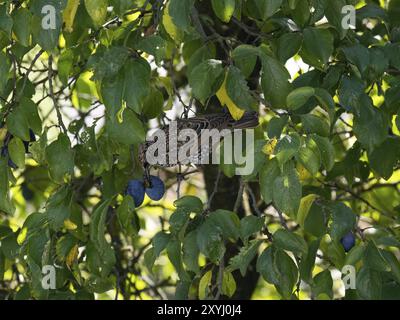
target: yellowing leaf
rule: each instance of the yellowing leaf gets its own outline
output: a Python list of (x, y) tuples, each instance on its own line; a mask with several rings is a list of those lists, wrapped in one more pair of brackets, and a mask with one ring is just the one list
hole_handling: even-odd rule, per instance
[(77, 229), (77, 225), (70, 220), (69, 219), (64, 221), (64, 226), (67, 230), (71, 230), (72, 231)]
[(22, 245), (26, 239), (27, 234), (28, 230), (28, 228), (26, 227), (24, 227), (19, 234), (17, 238), (17, 243), (20, 245)]
[(3, 127), (4, 128), (0, 128), (0, 142), (1, 142), (5, 139), (7, 132), (7, 128)]
[(85, 5), (88, 13), (91, 18), (96, 26), (98, 27), (102, 25), (105, 21), (107, 16), (107, 7), (108, 5), (107, 0), (85, 0)]
[(182, 31), (174, 24), (172, 19), (169, 13), (169, 1), (164, 10), (162, 19), (162, 23), (165, 29), (171, 38), (177, 42), (180, 42), (183, 36)]
[(227, 23), (231, 20), (232, 15), (234, 14), (236, 5), (236, 1), (234, 0), (212, 0), (212, 6), (215, 13), (218, 17), (220, 19), (224, 22)]
[(78, 245), (75, 245), (70, 251), (67, 256), (66, 259), (66, 265), (69, 267), (71, 267), (77, 258), (78, 256), (79, 251), (78, 250)]
[(63, 16), (63, 20), (65, 24), (65, 30), (70, 33), (73, 32), (73, 25), (75, 17), (80, 1), (81, 0), (68, 0), (68, 2), (65, 9), (64, 8)]
[(200, 300), (204, 300), (207, 297), (208, 293), (208, 289), (211, 283), (212, 276), (212, 272), (211, 270), (206, 273), (203, 276), (200, 280), (199, 285), (199, 298)]
[(236, 291), (237, 286), (236, 283), (236, 282), (233, 276), (230, 272), (225, 271), (223, 274), (222, 291), (223, 294), (229, 297), (232, 297)]
[(226, 106), (228, 109), (232, 117), (236, 120), (240, 120), (243, 116), (245, 112), (245, 111), (239, 108), (231, 99), (228, 95), (226, 87), (227, 77), (227, 73), (224, 80), (224, 81), (222, 85), (216, 94), (222, 106)]
[(304, 223), (310, 209), (313, 203), (317, 197), (318, 196), (314, 194), (310, 194), (305, 197), (302, 198), (300, 204), (300, 205), (297, 216), (297, 222), (302, 226), (304, 226)]
[(310, 173), (302, 164), (298, 163), (296, 166), (296, 168), (298, 172), (300, 181), (305, 181), (313, 177), (312, 176)]
[(272, 138), (274, 139), (269, 140), (265, 146), (264, 146), (262, 150), (263, 152), (264, 153), (269, 156), (273, 154), (278, 141), (276, 138)]

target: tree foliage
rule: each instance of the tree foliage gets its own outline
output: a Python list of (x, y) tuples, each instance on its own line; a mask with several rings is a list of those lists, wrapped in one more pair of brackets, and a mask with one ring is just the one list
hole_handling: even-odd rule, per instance
[[(400, 298), (400, 219), (400, 1), (308, 0), (43, 0), (9, 1), (0, 2), (0, 297), (10, 299), (200, 298), (367, 299)], [(140, 208), (126, 192), (129, 181), (143, 176), (136, 152), (151, 126), (164, 124), (171, 115), (186, 116), (190, 113), (222, 112), (224, 106), (236, 120), (247, 110), (258, 110), (261, 124), (256, 130), (255, 157), (255, 171), (247, 176), (235, 176), (235, 165), (210, 166), (192, 174), (160, 169), (159, 173), (168, 189), (163, 201), (155, 202), (147, 198)], [(357, 288), (339, 292), (341, 280), (332, 277), (333, 271), (342, 271), (344, 266), (354, 266)], [(57, 286), (49, 291), (42, 286), (43, 266), (55, 266)], [(356, 28), (343, 29), (344, 5), (355, 5)]]

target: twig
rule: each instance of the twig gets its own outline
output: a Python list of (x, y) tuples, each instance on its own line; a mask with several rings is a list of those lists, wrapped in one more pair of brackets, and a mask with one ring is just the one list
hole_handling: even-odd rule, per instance
[(208, 200), (207, 205), (206, 211), (208, 211), (210, 210), (212, 201), (216, 194), (218, 190), (218, 187), (220, 180), (222, 172), (220, 168), (218, 171), (218, 172), (214, 187), (213, 191)]
[(277, 208), (274, 205), (274, 207), (278, 214), (280, 221), (281, 225), (287, 230), (289, 230), (288, 226), (285, 219), (284, 219), (282, 211), (281, 211)]
[(61, 127), (64, 133), (67, 133), (67, 130), (64, 124), (62, 119), (62, 115), (59, 109), (57, 101), (54, 94), (53, 87), (53, 80), (52, 82), (53, 75), (53, 71), (52, 67), (53, 59), (52, 55), (50, 55), (48, 61), (48, 68), (49, 88), (49, 93), (54, 105), (54, 107), (56, 111), (59, 124)]
[(240, 186), (233, 210), (235, 212), (237, 212), (239, 210), (241, 203), (242, 205), (243, 195), (245, 185), (242, 179), (240, 179)]
[(225, 265), (224, 256), (223, 256), (220, 261), (218, 274), (217, 283), (217, 289), (218, 287), (217, 293), (215, 297), (215, 300), (219, 300), (221, 296), (222, 292), (223, 282), (223, 277)]

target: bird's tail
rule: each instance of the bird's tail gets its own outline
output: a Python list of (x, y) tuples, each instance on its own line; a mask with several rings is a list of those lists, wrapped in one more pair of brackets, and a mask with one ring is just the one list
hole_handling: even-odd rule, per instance
[(233, 129), (248, 129), (257, 127), (259, 124), (259, 116), (257, 112), (253, 111), (247, 111), (249, 112), (245, 112), (245, 113), (241, 119), (236, 121), (234, 119), (231, 124), (231, 125)]

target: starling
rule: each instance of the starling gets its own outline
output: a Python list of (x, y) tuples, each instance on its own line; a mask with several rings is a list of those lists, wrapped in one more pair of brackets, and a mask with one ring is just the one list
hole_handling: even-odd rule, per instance
[[(198, 143), (198, 150), (196, 154), (188, 157), (187, 161), (188, 163), (183, 163), (176, 161), (171, 162), (169, 158), (165, 163), (157, 163), (157, 167), (173, 167), (177, 165), (186, 165), (190, 163), (200, 163), (197, 160), (209, 155), (212, 148), (208, 143), (204, 145), (200, 144), (204, 128), (211, 130), (216, 129), (221, 132), (223, 130), (227, 129), (231, 131), (235, 129), (245, 129), (254, 128), (259, 125), (258, 112), (246, 112), (240, 120), (234, 120), (228, 111), (223, 113), (204, 115), (186, 119), (179, 119), (176, 123), (176, 133), (178, 137), (181, 130), (188, 129), (194, 130)], [(160, 129), (164, 132), (166, 138), (165, 153), (169, 155), (171, 153), (178, 154), (181, 147), (188, 143), (189, 137), (187, 141), (177, 141), (177, 137), (170, 137), (170, 125), (167, 125)], [(153, 141), (147, 141), (139, 146), (139, 160), (144, 170), (145, 177), (145, 181), (149, 181), (150, 176), (149, 172), (152, 165), (146, 160), (146, 153), (148, 150), (157, 140)], [(171, 146), (169, 142), (174, 140), (178, 142), (175, 147)]]

